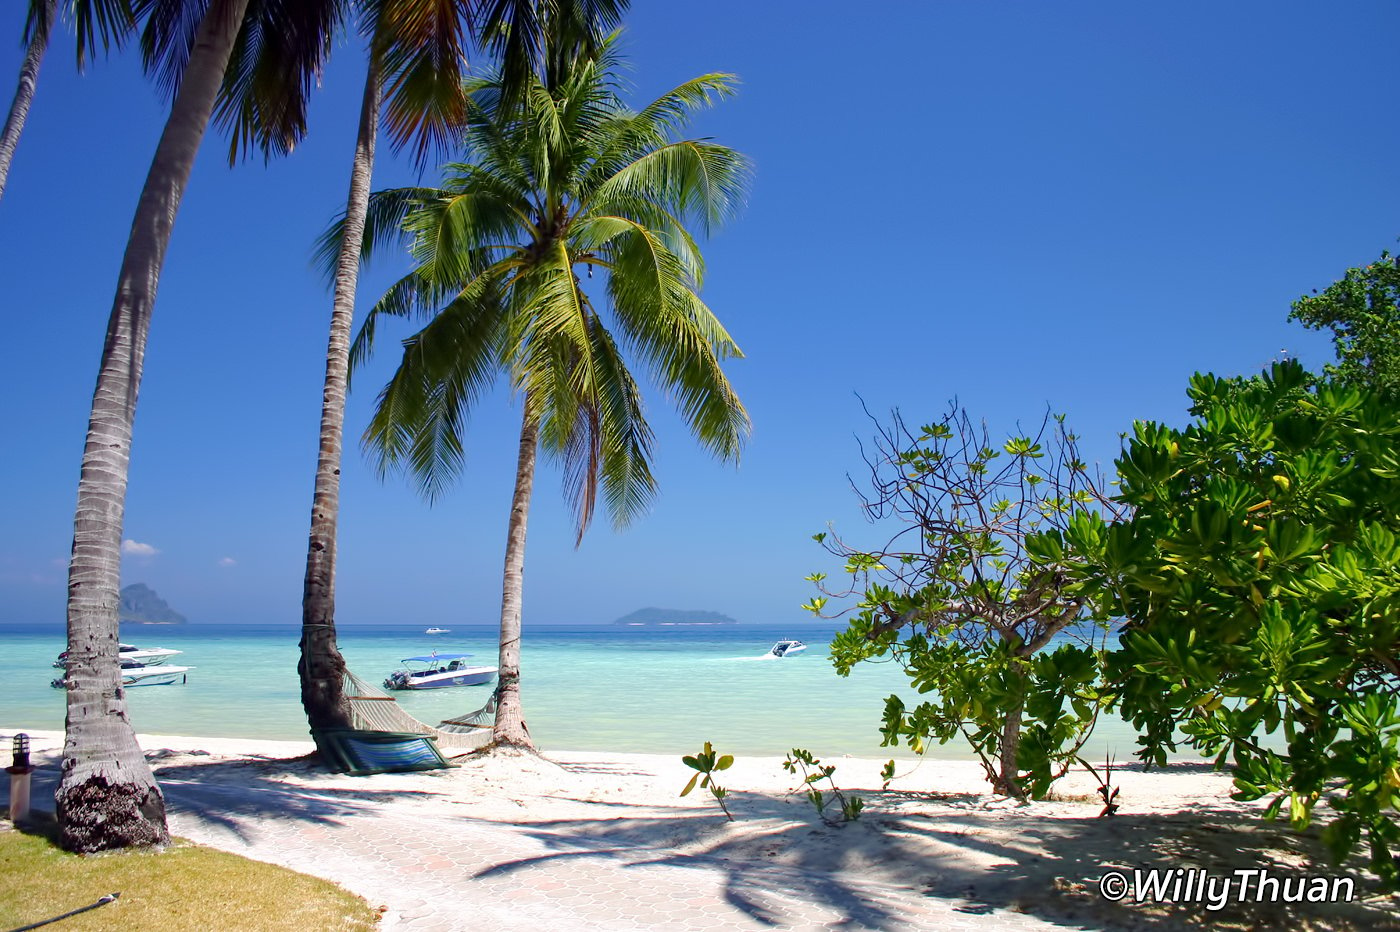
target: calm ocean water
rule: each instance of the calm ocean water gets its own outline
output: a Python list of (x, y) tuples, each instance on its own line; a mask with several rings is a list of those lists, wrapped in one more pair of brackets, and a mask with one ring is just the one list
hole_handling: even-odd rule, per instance
[[(820, 756), (909, 757), (911, 752), (880, 747), (879, 725), (885, 697), (896, 691), (912, 706), (917, 697), (894, 664), (865, 664), (846, 679), (835, 674), (825, 653), (833, 628), (806, 625), (781, 628), (750, 624), (712, 627), (526, 627), (522, 648), (522, 692), (527, 724), (541, 749), (679, 754), (695, 752), (707, 739), (724, 753), (779, 756), (801, 746)], [(299, 740), (308, 738), (296, 672), (299, 631), (297, 626), (123, 626), (123, 642), (183, 650), (172, 662), (193, 667), (186, 684), (130, 689), (128, 709), (136, 729), (146, 733)], [(41, 729), (64, 727), (64, 693), (48, 684), (59, 672), (50, 665), (65, 643), (62, 625), (0, 625), (0, 725)], [(403, 658), (436, 650), (473, 653), (475, 662), (496, 664), (495, 626), (453, 626), (450, 634), (430, 636), (414, 626), (346, 626), (338, 629), (340, 648), (354, 672), (378, 684)], [(429, 724), (477, 709), (488, 699), (489, 686), (395, 693), (407, 711)], [(1130, 728), (1116, 719), (1101, 723), (1089, 752), (1099, 760), (1109, 748), (1120, 761), (1131, 756), (1134, 744)], [(776, 640), (799, 637), (810, 646), (805, 653), (779, 660), (761, 659)], [(970, 758), (968, 749), (949, 743), (928, 753), (941, 758)]]

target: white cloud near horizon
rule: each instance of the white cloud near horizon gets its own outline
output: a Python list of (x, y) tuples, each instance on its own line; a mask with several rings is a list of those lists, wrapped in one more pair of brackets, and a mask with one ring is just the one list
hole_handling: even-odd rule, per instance
[(130, 539), (126, 539), (122, 541), (121, 550), (124, 555), (144, 556), (152, 556), (158, 554), (159, 550), (152, 545), (135, 541)]
[(222, 567), (231, 567), (236, 565), (236, 560), (230, 557), (225, 556), (218, 561), (218, 565)]

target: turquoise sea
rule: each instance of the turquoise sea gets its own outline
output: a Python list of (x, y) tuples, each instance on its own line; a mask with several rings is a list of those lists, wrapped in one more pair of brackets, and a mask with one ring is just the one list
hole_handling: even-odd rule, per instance
[[(707, 740), (724, 753), (781, 756), (793, 747), (804, 747), (820, 757), (908, 757), (911, 752), (880, 747), (879, 725), (886, 695), (896, 691), (912, 706), (917, 697), (894, 664), (865, 664), (846, 679), (837, 675), (825, 655), (834, 627), (745, 625), (645, 627), (589, 626), (526, 627), (522, 645), (522, 694), (529, 731), (542, 749), (691, 754)], [(296, 672), (299, 626), (123, 626), (122, 641), (145, 647), (166, 647), (184, 651), (170, 662), (193, 667), (186, 684), (129, 689), (128, 710), (137, 730), (144, 733), (297, 740), (308, 739)], [(66, 644), (62, 625), (5, 625), (0, 632), (0, 726), (60, 730), (64, 722), (64, 693), (48, 684), (59, 672), (51, 664)], [(471, 653), (478, 663), (496, 664), (496, 627), (454, 625), (449, 634), (429, 636), (419, 627), (344, 625), (338, 630), (339, 645), (352, 670), (377, 684), (406, 657), (438, 651)], [(428, 723), (476, 710), (488, 699), (489, 686), (395, 693), (409, 713)], [(1115, 719), (1101, 723), (1089, 752), (1098, 759), (1110, 748), (1119, 761), (1131, 756), (1134, 744), (1129, 726)], [(777, 660), (761, 659), (776, 640), (795, 637), (810, 645), (806, 652)], [(964, 746), (934, 746), (929, 756), (970, 758)]]

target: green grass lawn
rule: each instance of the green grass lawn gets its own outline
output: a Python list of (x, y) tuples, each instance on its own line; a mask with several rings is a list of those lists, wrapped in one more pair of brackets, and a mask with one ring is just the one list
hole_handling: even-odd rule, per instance
[(117, 929), (209, 932), (301, 929), (370, 931), (377, 926), (378, 914), (361, 898), (328, 881), (179, 840), (163, 851), (139, 850), (80, 856), (60, 850), (40, 828), (31, 833), (13, 830), (7, 822), (0, 825), (0, 929), (10, 929), (41, 921), (92, 903), (108, 893), (121, 892), (119, 900), (51, 926), (64, 932), (94, 932)]

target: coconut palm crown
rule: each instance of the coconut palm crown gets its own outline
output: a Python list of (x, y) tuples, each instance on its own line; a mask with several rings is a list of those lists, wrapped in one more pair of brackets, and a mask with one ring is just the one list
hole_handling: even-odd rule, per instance
[[(600, 490), (615, 527), (625, 526), (645, 508), (657, 490), (651, 467), (653, 437), (628, 360), (639, 361), (670, 395), (698, 441), (723, 459), (736, 459), (749, 428), (748, 417), (720, 364), (742, 354), (699, 295), (705, 266), (689, 226), (710, 230), (741, 206), (749, 174), (747, 161), (733, 149), (700, 139), (675, 139), (693, 110), (733, 91), (733, 76), (711, 73), (686, 82), (639, 111), (628, 110), (618, 91), (614, 33), (596, 55), (572, 57), (566, 72), (534, 78), (520, 99), (503, 94), (500, 80), (488, 78), (470, 83), (464, 161), (447, 165), (441, 188), (384, 190), (371, 197), (364, 237), (365, 256), (388, 240), (405, 239), (416, 266), (370, 312), (352, 350), (352, 364), (369, 353), (380, 316), (427, 317), (428, 323), (405, 342), (400, 367), (382, 392), (363, 441), (382, 472), (402, 469), (413, 475), (425, 496), (434, 500), (463, 466), (465, 418), (471, 406), (502, 371), (522, 399), (523, 416), (504, 567), (494, 745), (533, 749), (521, 712), (519, 655), (525, 535), (538, 449), (563, 461), (566, 493), (575, 505), (579, 540), (592, 519)], [(338, 234), (333, 227), (323, 244), (324, 255)]]
[(429, 317), (428, 325), (404, 342), (402, 365), (382, 393), (363, 442), (382, 472), (407, 469), (432, 501), (464, 465), (464, 419), (472, 403), (503, 368), (522, 397), (543, 449), (562, 458), (581, 536), (591, 520), (599, 488), (616, 527), (624, 526), (645, 508), (657, 488), (650, 469), (653, 437), (626, 357), (638, 358), (671, 396), (699, 442), (725, 460), (737, 457), (749, 426), (748, 416), (721, 368), (721, 360), (743, 354), (698, 294), (705, 266), (690, 227), (711, 230), (741, 207), (750, 173), (747, 159), (732, 149), (704, 139), (673, 139), (695, 109), (733, 92), (734, 76), (710, 73), (687, 81), (639, 111), (628, 110), (619, 95), (615, 32), (597, 56), (581, 58), (553, 95), (536, 79), (521, 110), (503, 107), (498, 79), (486, 78), (468, 84), (471, 112), (463, 161), (447, 165), (441, 189), (400, 188), (373, 194), (365, 237), (366, 255), (397, 235), (406, 238), (416, 265), (372, 309), (352, 349), (352, 365), (367, 357), (381, 316)]

